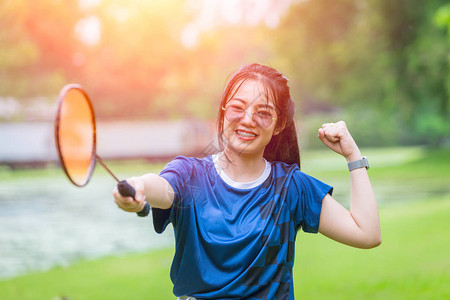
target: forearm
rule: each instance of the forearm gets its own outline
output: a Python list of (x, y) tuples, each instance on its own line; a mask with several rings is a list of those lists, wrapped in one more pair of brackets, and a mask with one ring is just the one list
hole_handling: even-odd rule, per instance
[[(351, 191), (350, 213), (355, 222), (363, 233), (363, 236), (367, 239), (367, 243), (371, 245), (373, 244), (377, 245), (381, 243), (381, 235), (378, 210), (375, 194), (374, 194), (366, 168), (359, 168), (350, 171)], [(361, 158), (360, 154), (347, 159), (350, 162)]]
[(155, 174), (150, 173), (140, 176), (144, 184), (144, 190), (143, 192), (146, 200), (150, 205), (152, 207), (164, 209), (170, 208), (172, 205), (174, 197), (174, 193), (172, 188), (168, 182), (163, 178)]

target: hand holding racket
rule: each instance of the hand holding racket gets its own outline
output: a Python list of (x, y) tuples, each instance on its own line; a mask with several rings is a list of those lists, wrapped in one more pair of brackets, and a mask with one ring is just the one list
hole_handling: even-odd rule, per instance
[(118, 182), (117, 187), (119, 193), (124, 197), (130, 197), (135, 198), (136, 193), (134, 188), (124, 180), (120, 181), (103, 162), (96, 152), (96, 127), (94, 110), (90, 100), (87, 94), (79, 84), (70, 84), (63, 87), (58, 97), (57, 112), (55, 123), (55, 135), (56, 145), (60, 163), (69, 180), (75, 185), (79, 187), (85, 186), (89, 181), (97, 162)]
[(123, 195), (119, 188), (120, 182), (113, 190), (114, 200), (117, 206), (121, 209), (128, 212), (138, 212), (143, 210), (146, 203), (145, 199), (144, 190), (144, 183), (141, 177), (132, 177), (131, 178), (127, 178), (126, 182), (129, 186), (135, 190), (135, 197), (132, 199), (127, 197), (127, 195)]

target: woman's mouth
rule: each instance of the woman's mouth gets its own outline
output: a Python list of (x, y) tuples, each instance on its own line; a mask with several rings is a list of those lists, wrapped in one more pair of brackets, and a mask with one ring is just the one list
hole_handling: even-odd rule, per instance
[(247, 131), (243, 130), (237, 130), (235, 131), (238, 137), (239, 138), (243, 140), (249, 141), (255, 139), (258, 135), (252, 132)]

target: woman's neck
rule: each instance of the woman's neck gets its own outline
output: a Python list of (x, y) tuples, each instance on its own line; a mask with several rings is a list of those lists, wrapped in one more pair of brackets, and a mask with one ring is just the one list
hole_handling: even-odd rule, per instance
[(223, 152), (218, 153), (219, 161), (221, 168), (225, 173), (228, 177), (237, 182), (248, 182), (253, 181), (257, 179), (263, 174), (265, 167), (265, 161), (263, 157), (263, 153), (255, 154), (245, 154), (239, 153), (225, 149)]

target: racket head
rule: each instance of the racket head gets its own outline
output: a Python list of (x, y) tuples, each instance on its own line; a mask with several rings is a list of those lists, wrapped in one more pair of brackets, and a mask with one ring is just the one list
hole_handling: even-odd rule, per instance
[(62, 88), (59, 94), (57, 104), (57, 110), (55, 122), (55, 142), (60, 163), (64, 172), (70, 181), (75, 185), (79, 187), (85, 186), (89, 181), (95, 168), (96, 160), (96, 127), (94, 110), (90, 100), (87, 94), (79, 84), (68, 84)]

